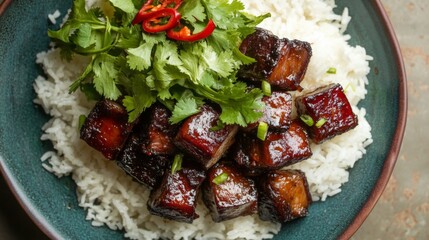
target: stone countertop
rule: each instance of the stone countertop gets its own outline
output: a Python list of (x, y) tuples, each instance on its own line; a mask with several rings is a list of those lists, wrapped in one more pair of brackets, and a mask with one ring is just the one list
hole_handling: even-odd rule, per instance
[[(409, 107), (408, 112), (408, 120), (402, 148), (393, 174), (385, 191), (370, 215), (352, 239), (429, 239), (429, 229), (426, 225), (429, 220), (429, 176), (425, 174), (429, 168), (428, 154), (426, 151), (429, 145), (429, 111), (426, 107), (429, 101), (429, 83), (426, 79), (429, 75), (429, 21), (426, 20), (429, 13), (429, 1), (419, 0), (404, 1), (400, 0), (382, 0), (385, 6), (395, 30), (402, 49), (408, 78)], [(27, 239), (30, 233), (32, 239), (47, 239), (44, 235), (30, 220), (20, 207), (1, 177), (0, 179), (0, 239)]]
[(383, 239), (400, 240), (429, 239), (429, 229), (427, 225), (429, 221), (429, 175), (426, 174), (429, 169), (429, 155), (427, 151), (429, 147), (429, 110), (428, 106), (429, 98), (429, 23), (427, 19), (429, 12), (429, 1), (421, 0), (406, 1), (402, 0), (382, 0), (384, 5), (390, 17), (400, 44), (405, 63), (408, 81), (408, 112), (407, 125), (402, 147), (392, 176), (383, 194), (370, 215), (352, 239)]

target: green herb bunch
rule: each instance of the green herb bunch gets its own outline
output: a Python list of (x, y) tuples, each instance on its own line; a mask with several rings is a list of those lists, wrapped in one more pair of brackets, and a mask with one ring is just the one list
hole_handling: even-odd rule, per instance
[(90, 61), (79, 78), (70, 86), (70, 93), (80, 89), (91, 99), (104, 98), (121, 101), (129, 113), (129, 121), (133, 121), (157, 100), (172, 110), (171, 123), (177, 123), (199, 111), (200, 106), (206, 102), (213, 102), (219, 104), (222, 110), (220, 117), (222, 124), (237, 124), (243, 126), (258, 120), (264, 106), (261, 100), (263, 93), (259, 88), (249, 89), (245, 83), (238, 80), (236, 75), (241, 65), (251, 63), (255, 60), (246, 56), (239, 51), (239, 45), (246, 36), (254, 31), (256, 26), (270, 14), (255, 16), (245, 13), (243, 4), (237, 0), (185, 0), (178, 10), (181, 14), (183, 21), (197, 32), (204, 27), (209, 18), (216, 23), (216, 30), (207, 38), (193, 43), (176, 41), (166, 38), (165, 33), (149, 34), (142, 31), (141, 25), (132, 25), (131, 22), (145, 1), (139, 0), (108, 0), (108, 9), (93, 8), (86, 10), (84, 0), (74, 0), (69, 18), (58, 31), (50, 30), (47, 35), (61, 48), (61, 53), (64, 58), (70, 59), (76, 54), (90, 56)]

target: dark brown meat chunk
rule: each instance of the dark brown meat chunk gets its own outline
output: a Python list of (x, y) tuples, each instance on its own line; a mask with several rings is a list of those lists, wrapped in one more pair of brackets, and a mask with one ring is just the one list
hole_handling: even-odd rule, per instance
[(244, 54), (255, 59), (256, 63), (245, 65), (239, 70), (239, 76), (253, 81), (260, 81), (268, 78), (270, 75), (273, 69), (277, 64), (280, 58), (280, 54), (284, 43), (279, 40), (279, 38), (269, 31), (261, 28), (256, 28), (256, 31), (248, 36), (244, 39), (240, 46), (240, 51)]
[(114, 160), (122, 148), (133, 127), (133, 124), (128, 122), (128, 114), (125, 108), (118, 103), (108, 100), (103, 100), (98, 102), (89, 114), (80, 131), (80, 138), (93, 148), (101, 152), (107, 159)]
[(252, 81), (256, 81), (267, 80), (273, 87), (285, 90), (302, 90), (300, 84), (306, 72), (312, 53), (311, 45), (307, 42), (296, 40), (290, 40), (285, 38), (280, 39), (271, 32), (263, 29), (258, 28), (256, 31), (245, 38), (240, 46), (240, 51), (244, 54), (255, 59), (256, 62), (242, 67), (238, 74), (242, 78)]
[(281, 56), (278, 63), (274, 68), (271, 74), (267, 80), (270, 84), (277, 87), (281, 89), (290, 90), (302, 90), (300, 84), (303, 79), (305, 74), (312, 55), (311, 47), (309, 43), (303, 41), (283, 39), (285, 43), (281, 51)]
[(142, 144), (142, 148), (144, 153), (148, 155), (172, 155), (176, 152), (176, 148), (174, 144), (174, 138), (178, 130), (178, 125), (174, 124), (170, 124), (169, 120), (171, 116), (171, 111), (164, 106), (156, 102), (149, 110), (147, 116), (146, 115), (147, 120), (142, 119), (147, 125), (147, 130), (143, 132), (145, 139)]
[[(218, 222), (231, 219), (239, 216), (243, 216), (253, 214), (257, 212), (257, 193), (254, 181), (244, 176), (244, 174), (231, 162), (222, 161), (210, 168), (207, 174), (207, 178), (203, 185), (203, 198), (206, 205), (211, 211), (211, 214), (213, 221)], [(226, 174), (227, 178), (225, 181), (218, 184), (212, 181), (222, 174)]]
[(217, 121), (218, 123), (220, 112), (213, 107), (208, 105), (204, 105), (201, 110), (201, 112), (190, 117), (183, 122), (175, 139), (175, 145), (191, 156), (207, 169), (214, 165), (232, 144), (237, 131), (239, 127), (232, 125), (228, 125), (219, 130), (213, 130), (213, 127), (217, 126)]
[(171, 165), (168, 156), (164, 155), (148, 155), (143, 151), (142, 146), (145, 141), (147, 143), (146, 126), (139, 124), (134, 127), (133, 132), (127, 141), (122, 152), (119, 155), (117, 159), (117, 164), (127, 173), (139, 182), (144, 184), (150, 188), (153, 188), (159, 184), (163, 176), (166, 169)]
[(258, 205), (258, 212), (261, 220), (277, 222), (286, 222), (297, 218), (306, 216), (308, 213), (308, 209), (312, 201), (308, 186), (308, 184), (304, 173), (298, 170), (276, 170), (269, 173), (258, 181), (259, 200)]
[(269, 125), (270, 129), (283, 130), (288, 129), (292, 121), (291, 117), (292, 109), (292, 98), (290, 94), (286, 92), (277, 91), (273, 91), (271, 96), (264, 96), (261, 101), (264, 102), (265, 106), (262, 117), (255, 123), (249, 124), (243, 131), (249, 131), (254, 129), (258, 127), (258, 122), (264, 122)]
[[(183, 167), (182, 169), (173, 173), (170, 169), (166, 171), (159, 187), (152, 190), (147, 205), (149, 211), (153, 214), (172, 220), (190, 223), (195, 219), (199, 217), (195, 210), (197, 202), (197, 194), (201, 185), (205, 178), (205, 171), (192, 167)], [(188, 159), (184, 159), (185, 162)]]
[(352, 129), (358, 125), (358, 121), (357, 117), (353, 112), (349, 102), (340, 84), (330, 84), (330, 85), (316, 89), (316, 90), (304, 96), (299, 97), (295, 100), (299, 116), (305, 115), (310, 116), (315, 124), (321, 120), (326, 122), (323, 125), (319, 126), (314, 125), (308, 128), (310, 137), (317, 143), (320, 143), (337, 135)]
[(285, 166), (290, 165), (308, 158), (312, 155), (307, 134), (305, 130), (298, 121), (293, 121), (288, 130), (280, 132), (276, 131), (268, 131), (266, 138), (263, 142), (254, 135), (256, 134), (248, 134), (244, 133), (239, 135), (233, 150), (233, 158), (239, 165), (248, 169), (250, 174), (258, 174), (262, 171), (281, 168)]

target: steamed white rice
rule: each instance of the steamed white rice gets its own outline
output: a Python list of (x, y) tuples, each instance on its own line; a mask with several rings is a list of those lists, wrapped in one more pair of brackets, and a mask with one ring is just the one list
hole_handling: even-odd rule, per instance
[[(41, 158), (43, 167), (59, 177), (71, 175), (76, 184), (79, 205), (87, 210), (86, 218), (95, 226), (105, 225), (114, 230), (125, 229), (125, 237), (136, 239), (157, 239), (161, 237), (172, 239), (253, 239), (270, 238), (280, 230), (280, 224), (260, 221), (257, 215), (238, 218), (221, 223), (214, 223), (200, 199), (196, 212), (201, 216), (191, 224), (170, 221), (149, 214), (146, 208), (146, 203), (149, 193), (147, 188), (135, 182), (112, 162), (105, 160), (103, 156), (81, 141), (77, 129), (78, 119), (81, 114), (87, 115), (94, 103), (88, 102), (81, 93), (69, 94), (68, 87), (83, 69), (88, 60), (83, 57), (77, 57), (71, 62), (62, 61), (58, 50), (53, 46), (49, 51), (37, 54), (37, 62), (43, 66), (46, 77), (40, 76), (35, 80), (34, 87), (38, 98), (34, 100), (53, 118), (43, 126), (44, 133), (40, 139), (52, 141), (55, 151), (46, 152)], [(368, 64), (371, 57), (367, 56), (364, 48), (357, 46), (350, 46), (347, 42), (351, 37), (343, 34), (350, 20), (347, 9), (340, 15), (334, 14), (335, 1), (331, 0), (272, 0), (268, 1), (250, 0), (243, 0), (250, 13), (256, 14), (271, 13), (272, 17), (264, 21), (260, 26), (269, 29), (279, 36), (307, 41), (312, 44), (313, 54), (305, 79), (301, 85), (307, 90), (330, 83), (341, 83), (359, 119), (359, 125), (354, 129), (320, 145), (312, 144), (313, 157), (291, 167), (304, 170), (308, 179), (313, 200), (323, 200), (340, 192), (342, 184), (348, 181), (348, 171), (365, 153), (365, 147), (371, 143), (371, 128), (365, 118), (365, 110), (356, 106), (359, 101), (365, 97), (366, 91), (365, 86), (368, 82), (366, 76), (370, 70)], [(336, 68), (337, 74), (327, 74), (326, 70), (332, 67)], [(60, 15), (56, 11), (50, 18), (53, 23)]]

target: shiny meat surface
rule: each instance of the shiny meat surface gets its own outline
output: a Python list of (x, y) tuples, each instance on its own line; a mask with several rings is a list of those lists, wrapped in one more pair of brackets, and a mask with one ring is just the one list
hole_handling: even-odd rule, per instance
[(308, 209), (312, 201), (310, 193), (309, 194), (308, 184), (304, 173), (298, 170), (276, 170), (269, 173), (258, 181), (259, 198), (258, 211), (261, 220), (277, 222), (286, 222), (297, 218), (306, 216), (308, 213)]
[(176, 148), (174, 144), (174, 138), (178, 130), (178, 125), (170, 124), (169, 120), (171, 116), (171, 111), (164, 106), (158, 103), (157, 103), (152, 106), (144, 116), (147, 119), (141, 119), (141, 122), (147, 123), (147, 130), (143, 132), (145, 140), (142, 143), (142, 149), (145, 154), (150, 155), (171, 155), (176, 152)]
[(159, 184), (163, 176), (166, 169), (171, 165), (170, 160), (167, 155), (147, 155), (142, 148), (143, 143), (147, 142), (147, 128), (141, 122), (134, 127), (133, 132), (127, 141), (122, 152), (117, 156), (117, 164), (127, 173), (140, 183), (142, 183), (150, 188), (153, 188)]
[(205, 172), (196, 168), (188, 167), (183, 167), (182, 169), (173, 173), (170, 169), (166, 171), (159, 187), (153, 189), (147, 202), (148, 210), (153, 214), (172, 220), (190, 223), (195, 219), (199, 217), (195, 210), (197, 202), (197, 194), (201, 185), (205, 178)]
[[(230, 162), (220, 161), (207, 171), (207, 178), (203, 185), (203, 197), (205, 205), (211, 210), (211, 214), (213, 221), (218, 222), (231, 219), (239, 216), (243, 216), (253, 214), (257, 212), (257, 193), (254, 181), (244, 175), (237, 167), (234, 163)], [(226, 174), (227, 178), (224, 182), (216, 183), (216, 179), (222, 174)]]
[(259, 81), (266, 80), (275, 88), (286, 90), (302, 90), (300, 84), (303, 79), (312, 55), (311, 45), (307, 42), (296, 40), (290, 40), (285, 38), (280, 39), (271, 32), (263, 29), (258, 28), (256, 31), (245, 38), (240, 46), (240, 51), (244, 54), (255, 59), (256, 62), (242, 67), (238, 73), (241, 78), (253, 81)]
[(273, 69), (277, 64), (280, 57), (280, 52), (283, 43), (279, 39), (279, 38), (269, 31), (261, 28), (257, 28), (256, 31), (245, 38), (240, 46), (240, 51), (244, 54), (255, 59), (257, 61), (251, 64), (245, 65), (240, 69), (239, 74), (242, 77), (254, 81), (259, 81), (267, 78), (271, 73)]
[(345, 132), (357, 126), (358, 122), (357, 116), (353, 112), (349, 102), (340, 84), (332, 84), (319, 88), (312, 92), (304, 96), (302, 96), (296, 99), (296, 104), (299, 115), (307, 115), (311, 117), (316, 124), (320, 120), (324, 121), (323, 125), (319, 126), (314, 125), (308, 128), (309, 134), (314, 142), (320, 143), (337, 135)]
[(118, 103), (108, 100), (103, 100), (98, 102), (89, 114), (80, 131), (80, 138), (93, 148), (101, 152), (107, 159), (114, 160), (120, 151), (132, 129), (133, 124), (128, 122), (128, 114), (124, 107)]
[(261, 171), (280, 168), (284, 166), (290, 165), (308, 158), (312, 155), (307, 134), (305, 130), (298, 121), (293, 121), (287, 131), (269, 131), (265, 140), (266, 141), (262, 141), (255, 136), (255, 134), (249, 133), (243, 133), (238, 135), (236, 144), (234, 146), (232, 154), (233, 154), (233, 158), (239, 165), (249, 170), (249, 174), (259, 174)]
[(220, 114), (218, 110), (208, 105), (204, 105), (201, 110), (201, 112), (190, 117), (183, 122), (175, 139), (176, 146), (191, 156), (207, 169), (214, 165), (225, 152), (233, 142), (238, 128), (237, 126), (228, 125), (219, 130), (212, 130), (213, 127), (217, 126)]
[(254, 129), (258, 127), (259, 122), (264, 122), (269, 125), (270, 129), (283, 130), (288, 129), (292, 121), (291, 117), (292, 109), (292, 98), (290, 94), (286, 92), (278, 91), (273, 91), (271, 96), (264, 96), (261, 101), (266, 105), (263, 112), (263, 116), (255, 123), (249, 124), (243, 131), (249, 131)]
[(300, 84), (303, 79), (305, 74), (312, 55), (312, 50), (310, 44), (304, 41), (294, 40), (282, 39), (285, 43), (281, 51), (281, 56), (277, 64), (274, 68), (271, 74), (268, 78), (268, 81), (271, 85), (276, 86), (281, 89), (290, 90), (302, 90)]

